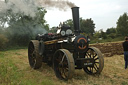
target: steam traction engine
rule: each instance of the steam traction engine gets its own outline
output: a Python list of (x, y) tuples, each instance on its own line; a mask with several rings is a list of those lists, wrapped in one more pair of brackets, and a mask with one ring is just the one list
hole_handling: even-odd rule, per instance
[(79, 8), (77, 7), (73, 7), (72, 9), (74, 28), (74, 34), (71, 29), (71, 28), (65, 25), (62, 25), (60, 30), (59, 28), (56, 34), (46, 34), (38, 35), (36, 39), (38, 40), (31, 40), (28, 47), (28, 57), (30, 66), (34, 69), (38, 69), (42, 66), (42, 62), (49, 63), (47, 64), (52, 65), (57, 78), (64, 80), (67, 80), (72, 78), (74, 73), (74, 70), (77, 69), (83, 69), (86, 73), (91, 74), (100, 74), (104, 66), (104, 60), (102, 54), (99, 49), (98, 49), (94, 47), (89, 47), (89, 43), (88, 38), (83, 35), (80, 34), (79, 19)]

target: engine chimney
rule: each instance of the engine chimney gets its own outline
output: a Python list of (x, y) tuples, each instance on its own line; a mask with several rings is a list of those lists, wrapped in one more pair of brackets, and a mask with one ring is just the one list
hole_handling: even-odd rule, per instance
[(73, 19), (74, 28), (75, 32), (74, 30), (75, 34), (75, 35), (79, 35), (80, 33), (80, 26), (79, 13), (79, 7), (72, 7), (72, 11)]

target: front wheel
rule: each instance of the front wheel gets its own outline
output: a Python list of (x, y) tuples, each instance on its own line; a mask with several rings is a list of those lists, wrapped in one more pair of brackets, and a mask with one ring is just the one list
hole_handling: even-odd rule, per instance
[(74, 60), (71, 54), (68, 50), (64, 49), (60, 49), (56, 51), (54, 55), (53, 61), (53, 65), (54, 71), (56, 75), (56, 77), (63, 80), (67, 80), (72, 78), (74, 74), (75, 67), (74, 66)]
[(90, 58), (94, 60), (94, 64), (91, 66), (85, 67), (83, 68), (86, 73), (91, 74), (100, 74), (102, 72), (104, 65), (104, 61), (101, 51), (97, 48), (93, 47), (89, 47), (91, 48), (88, 48), (88, 50), (85, 55), (85, 58)]

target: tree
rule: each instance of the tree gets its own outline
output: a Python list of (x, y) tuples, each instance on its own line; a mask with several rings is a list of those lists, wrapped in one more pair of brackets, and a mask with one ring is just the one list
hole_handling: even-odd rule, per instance
[(117, 37), (117, 33), (116, 28), (111, 27), (113, 28), (108, 28), (106, 31), (106, 33), (108, 38), (112, 38), (113, 39)]
[(89, 34), (94, 35), (92, 34), (96, 31), (94, 31), (95, 27), (95, 25), (92, 19), (90, 18), (91, 19), (86, 19), (86, 20), (81, 18), (80, 21), (81, 21), (81, 25), (79, 26), (81, 26), (81, 30), (87, 34)]
[(106, 34), (116, 33), (116, 28), (111, 27), (113, 28), (109, 28), (106, 30)]
[(128, 36), (128, 18), (127, 13), (125, 13), (121, 16), (120, 16), (117, 22), (117, 30), (118, 34), (120, 34), (124, 36)]
[(103, 33), (103, 29), (101, 32), (101, 38), (106, 39), (107, 37), (106, 33), (104, 31)]

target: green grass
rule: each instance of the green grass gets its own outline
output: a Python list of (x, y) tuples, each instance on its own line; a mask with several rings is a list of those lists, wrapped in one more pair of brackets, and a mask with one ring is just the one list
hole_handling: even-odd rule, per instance
[(49, 65), (43, 63), (42, 67), (40, 69), (36, 70), (34, 70), (29, 66), (27, 53), (27, 49), (15, 49), (11, 50), (5, 51), (0, 51), (0, 85), (128, 85), (128, 76), (125, 74), (128, 74), (128, 70), (125, 70), (124, 68), (124, 64), (123, 55), (116, 55), (112, 57), (105, 57), (104, 60), (105, 63), (104, 68), (100, 76), (94, 76), (86, 74), (83, 70), (75, 70), (75, 72), (74, 76), (71, 80), (65, 81), (60, 80), (56, 78), (55, 74), (52, 68), (48, 66)]
[(128, 82), (123, 81), (122, 84), (123, 85), (128, 85)]
[[(41, 85), (57, 85), (53, 83), (55, 82), (54, 81), (49, 79), (49, 78), (39, 76), (42, 75), (41, 72), (31, 69), (28, 63), (28, 61), (25, 63), (24, 63), (27, 59), (27, 49), (12, 49), (14, 50), (5, 51), (1, 51), (0, 54), (0, 85), (18, 85), (16, 84), (23, 85), (38, 85), (36, 84)], [(28, 64), (27, 65), (27, 66), (24, 65)], [(24, 53), (25, 51), (25, 55)], [(20, 68), (21, 67), (23, 68)]]
[(42, 80), (41, 84), (44, 85), (55, 85), (54, 82), (54, 81), (47, 79), (43, 79), (45, 80)]
[(1, 79), (0, 80), (1, 84), (15, 84), (19, 81), (20, 81), (21, 76), (22, 78), (22, 73), (18, 73), (20, 72), (16, 66), (13, 62), (13, 60), (12, 60), (6, 56), (6, 54), (2, 52), (1, 55), (2, 53), (2, 57), (0, 54), (0, 73)]

